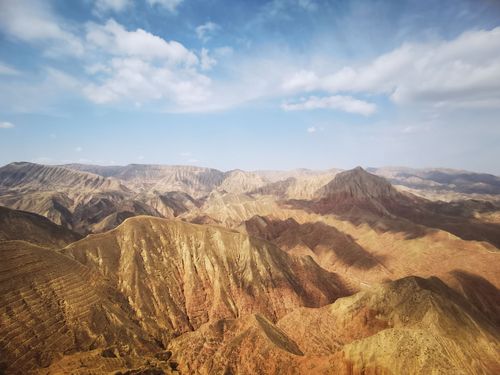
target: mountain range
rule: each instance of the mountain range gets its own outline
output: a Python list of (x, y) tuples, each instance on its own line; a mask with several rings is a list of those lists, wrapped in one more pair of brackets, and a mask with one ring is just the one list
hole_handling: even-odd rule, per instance
[(150, 165), (98, 166), (77, 164), (50, 166), (21, 162), (0, 167), (0, 342), (0, 373), (12, 374), (107, 374), (428, 374), (495, 374), (500, 372), (500, 177), (454, 170), (390, 168), (314, 171), (301, 169), (290, 171), (221, 171), (203, 167)]

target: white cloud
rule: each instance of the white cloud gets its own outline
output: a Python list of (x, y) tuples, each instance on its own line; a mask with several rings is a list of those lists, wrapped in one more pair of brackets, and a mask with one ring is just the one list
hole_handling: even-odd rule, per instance
[(75, 148), (75, 151), (78, 152), (82, 152), (83, 150), (84, 149), (80, 146), (79, 146)]
[(16, 127), (10, 122), (6, 122), (7, 121), (3, 122), (0, 122), (0, 129), (8, 129)]
[(87, 66), (87, 73), (96, 75), (91, 83), (85, 86), (84, 93), (90, 100), (96, 103), (127, 102), (131, 103), (137, 107), (142, 107), (144, 103), (155, 101), (164, 106), (165, 110), (172, 110), (202, 102), (210, 96), (211, 80), (198, 70), (209, 70), (217, 61), (208, 55), (208, 50), (202, 49), (200, 59), (192, 52), (176, 41), (167, 41), (157, 36), (140, 29), (133, 31), (128, 31), (114, 20), (109, 20), (103, 25), (92, 23), (87, 25), (87, 34), (86, 39), (96, 55), (101, 57), (99, 62)]
[(95, 2), (95, 6), (98, 13), (106, 12), (108, 11), (121, 12), (128, 8), (133, 3), (129, 0), (96, 0)]
[(107, 103), (121, 101), (126, 101), (136, 103), (161, 100), (165, 102), (173, 102), (179, 105), (193, 104), (205, 100), (209, 95), (210, 79), (192, 69), (176, 69), (166, 66), (158, 66), (136, 58), (112, 58), (110, 64), (111, 72), (102, 82), (90, 84), (85, 87), (84, 92), (89, 99), (97, 103)]
[(18, 75), (21, 73), (16, 69), (8, 65), (1, 62), (0, 63), (0, 75), (12, 75), (10, 76)]
[(174, 12), (179, 5), (184, 1), (182, 0), (146, 0), (148, 4), (152, 6), (157, 5), (158, 5), (170, 11), (170, 12)]
[(219, 47), (214, 50), (216, 56), (221, 57), (228, 57), (233, 56), (234, 52), (234, 50), (232, 47), (228, 46), (222, 46), (224, 47)]
[(192, 155), (192, 153), (190, 152), (181, 152), (179, 155), (183, 157), (188, 157)]
[(58, 56), (62, 54), (67, 54), (81, 56), (84, 51), (81, 41), (70, 31), (71, 27), (62, 20), (56, 18), (53, 14), (47, 2), (36, 0), (18, 0), (14, 1), (0, 1), (0, 29), (14, 39), (32, 43), (46, 43), (43, 46), (47, 55), (54, 56)]
[(286, 90), (295, 91), (293, 90), (307, 91), (311, 91), (316, 89), (320, 84), (320, 80), (316, 73), (311, 71), (303, 70), (294, 73), (286, 79), (282, 86)]
[(159, 59), (167, 63), (174, 64), (178, 64), (193, 65), (198, 63), (198, 59), (194, 53), (185, 48), (182, 44), (175, 41), (167, 41), (142, 29), (138, 29), (134, 31), (127, 31), (122, 25), (111, 19), (103, 25), (92, 23), (88, 23), (86, 38), (91, 47), (100, 49), (107, 53), (120, 56), (139, 57), (146, 60)]
[(197, 26), (195, 30), (198, 37), (201, 41), (206, 42), (210, 39), (216, 31), (220, 29), (219, 25), (213, 22), (209, 21), (204, 24)]
[(315, 133), (317, 130), (315, 126), (310, 126), (312, 127), (307, 128), (307, 132), (310, 133)]
[(312, 96), (308, 98), (303, 98), (297, 102), (291, 103), (283, 103), (282, 108), (287, 111), (302, 110), (329, 109), (334, 109), (346, 112), (360, 114), (366, 116), (373, 114), (376, 110), (376, 106), (372, 103), (364, 101), (347, 96), (334, 95), (336, 96), (320, 97)]
[(333, 93), (365, 93), (384, 94), (390, 97), (392, 101), (399, 104), (408, 103), (430, 103), (436, 106), (499, 107), (500, 101), (500, 27), (488, 31), (482, 30), (465, 32), (454, 40), (417, 44), (408, 43), (386, 54), (380, 56), (368, 64), (357, 66), (347, 66), (331, 74), (321, 74), (314, 71), (298, 71), (288, 77), (283, 83), (283, 89), (296, 92), (308, 92), (317, 90)]

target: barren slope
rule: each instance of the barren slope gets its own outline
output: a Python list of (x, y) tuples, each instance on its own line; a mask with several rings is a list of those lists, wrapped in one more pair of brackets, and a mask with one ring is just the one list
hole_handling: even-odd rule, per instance
[(98, 235), (92, 235), (67, 247), (63, 252), (85, 265), (98, 271), (126, 296), (143, 327), (164, 343), (168, 342), (172, 337), (196, 328), (206, 322), (258, 312), (274, 320), (298, 306), (322, 306), (347, 293), (339, 277), (322, 269), (310, 258), (298, 258), (290, 256), (268, 242), (251, 238), (240, 233), (216, 227), (195, 225), (179, 221), (145, 217), (136, 217), (127, 220), (115, 230)]
[(199, 330), (174, 339), (169, 346), (182, 371), (194, 374), (272, 374), (421, 374), (425, 373), (448, 374), (496, 374), (498, 370), (500, 338), (499, 329), (462, 297), (451, 290), (437, 278), (425, 279), (410, 277), (377, 286), (349, 297), (339, 299), (334, 304), (319, 308), (300, 308), (285, 316), (275, 325), (258, 315), (251, 315), (233, 320), (222, 320), (216, 323), (203, 325)]
[(25, 373), (38, 367), (44, 367), (57, 360), (64, 354), (114, 346), (125, 355), (160, 350), (153, 341), (131, 318), (130, 309), (123, 297), (108, 287), (97, 273), (69, 258), (52, 250), (41, 248), (23, 241), (0, 241), (0, 365), (10, 373)]
[(0, 189), (12, 189), (21, 190), (25, 192), (33, 191), (64, 190), (78, 191), (115, 190), (123, 191), (125, 188), (116, 180), (102, 177), (91, 173), (75, 171), (67, 168), (54, 166), (48, 166), (24, 162), (12, 163), (0, 168)]
[(0, 241), (5, 240), (22, 240), (42, 246), (57, 248), (63, 247), (81, 238), (79, 235), (59, 225), (55, 224), (43, 216), (27, 212), (15, 210), (0, 206)]

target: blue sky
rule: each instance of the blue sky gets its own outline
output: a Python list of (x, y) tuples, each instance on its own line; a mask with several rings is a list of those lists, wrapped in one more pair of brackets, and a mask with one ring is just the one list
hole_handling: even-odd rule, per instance
[(49, 164), (76, 162), (102, 164), (152, 163), (201, 165), (224, 169), (275, 169), (402, 165), (416, 167), (448, 167), (500, 174), (500, 3), (494, 0), (334, 1), (306, 0), (235, 1), (199, 0), (76, 0), (70, 1), (0, 0), (0, 164), (23, 160)]

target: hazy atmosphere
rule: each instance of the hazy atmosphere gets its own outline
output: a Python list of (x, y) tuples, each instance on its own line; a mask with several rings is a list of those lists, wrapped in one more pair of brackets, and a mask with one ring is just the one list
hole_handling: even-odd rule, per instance
[(500, 3), (494, 0), (404, 1), (332, 1), (310, 0), (234, 1), (169, 0), (88, 0), (72, 1), (0, 0), (0, 164), (23, 160), (46, 164), (84, 163), (105, 165), (146, 164), (187, 164), (232, 169), (350, 168), (357, 165), (370, 166), (448, 167), (500, 174)]

